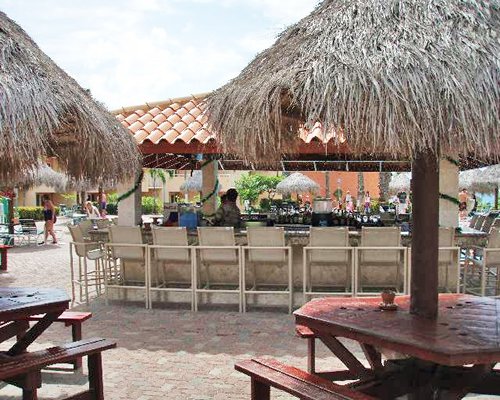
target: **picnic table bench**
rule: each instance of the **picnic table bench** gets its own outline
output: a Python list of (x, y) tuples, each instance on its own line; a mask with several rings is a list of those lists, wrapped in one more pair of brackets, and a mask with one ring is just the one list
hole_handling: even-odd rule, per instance
[(353, 390), (346, 386), (342, 386), (325, 379), (272, 359), (267, 359), (260, 358), (241, 361), (235, 365), (235, 369), (251, 377), (251, 400), (270, 400), (270, 388), (273, 387), (288, 393), (303, 400), (373, 400), (375, 398), (358, 391)]
[(11, 356), (4, 354), (0, 354), (0, 380), (10, 383), (23, 389), (23, 400), (37, 400), (37, 390), (41, 385), (41, 370), (48, 366), (61, 363), (73, 362), (77, 358), (84, 356), (88, 356), (89, 382), (89, 389), (76, 395), (66, 398), (73, 400), (82, 399), (103, 400), (102, 359), (101, 352), (116, 347), (116, 342), (107, 339), (95, 338), (91, 338), (39, 351), (24, 353), (15, 356)]
[[(60, 322), (65, 323), (66, 326), (71, 326), (72, 330), (72, 338), (73, 342), (82, 340), (82, 323), (92, 317), (92, 313), (86, 312), (65, 311), (53, 322)], [(76, 370), (82, 367), (82, 358), (78, 356), (72, 363), (75, 370)], [(44, 314), (40, 314), (36, 315), (28, 316), (27, 321), (38, 321), (43, 320)]]

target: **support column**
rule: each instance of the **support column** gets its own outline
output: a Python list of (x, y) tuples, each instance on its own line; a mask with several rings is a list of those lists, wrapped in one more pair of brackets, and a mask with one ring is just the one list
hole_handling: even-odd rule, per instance
[[(217, 160), (210, 161), (202, 167), (202, 198), (205, 198), (211, 194), (214, 190), (217, 181), (218, 175), (218, 164)], [(202, 209), (204, 215), (209, 216), (215, 214), (217, 207), (217, 192), (208, 199), (208, 200), (204, 202)]]
[[(131, 195), (124, 199), (119, 202), (118, 207), (118, 224), (125, 226), (135, 226), (140, 224), (141, 220), (142, 211), (141, 198), (141, 186), (139, 186)], [(118, 197), (134, 188), (135, 182), (131, 180), (124, 183), (118, 185), (117, 189)]]
[(429, 151), (415, 154), (412, 164), (412, 180), (413, 212), (412, 219), (412, 244), (411, 261), (412, 265), (411, 278), (411, 313), (428, 318), (436, 318), (438, 310), (438, 244), (439, 200), (439, 167), (437, 157)]
[[(457, 199), (459, 191), (459, 167), (446, 159), (442, 158), (439, 162), (439, 192)], [(459, 222), (459, 217), (458, 206), (448, 200), (439, 198), (439, 226), (458, 228)]]

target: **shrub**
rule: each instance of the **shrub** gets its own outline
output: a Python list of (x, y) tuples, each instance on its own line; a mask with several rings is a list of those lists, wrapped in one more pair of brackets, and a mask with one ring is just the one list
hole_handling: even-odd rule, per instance
[[(40, 221), (40, 220), (44, 220), (43, 212), (44, 208), (42, 207), (17, 207), (16, 210), (18, 214), (20, 219), (32, 219)], [(55, 207), (56, 215), (59, 215), (59, 207)]]
[(163, 202), (159, 199), (155, 198), (151, 196), (145, 196), (143, 197), (142, 198), (142, 210), (143, 214), (145, 214), (162, 213), (163, 207)]
[(118, 205), (115, 203), (108, 203), (106, 206), (106, 210), (107, 214), (112, 215), (117, 215), (118, 213)]

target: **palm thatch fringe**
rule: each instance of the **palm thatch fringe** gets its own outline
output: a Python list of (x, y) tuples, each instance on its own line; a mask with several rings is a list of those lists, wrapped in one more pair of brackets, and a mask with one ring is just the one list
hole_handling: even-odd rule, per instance
[(337, 132), (336, 139), (344, 137), (353, 153), (382, 152), (395, 156), (412, 158), (416, 151), (432, 151), (437, 154), (458, 154), (498, 160), (500, 150), (500, 1), (448, 0), (444, 1), (410, 0), (393, 1), (377, 0), (325, 0), (309, 15), (283, 32), (273, 46), (262, 52), (234, 79), (208, 97), (208, 120), (227, 152), (234, 152), (251, 161), (278, 159), (282, 150), (293, 151), (297, 146), (296, 133), (301, 122), (310, 127), (319, 121), (326, 132)]
[(290, 175), (281, 181), (276, 187), (276, 191), (283, 194), (302, 193), (310, 193), (314, 194), (318, 192), (320, 188), (319, 184), (310, 178), (300, 173), (297, 172)]
[(134, 175), (140, 166), (140, 155), (135, 142), (130, 134), (113, 116), (73, 79), (54, 63), (16, 23), (0, 11), (0, 181), (11, 181), (37, 168), (38, 161), (48, 156), (56, 156), (70, 175), (75, 178), (96, 181), (104, 177), (108, 178), (125, 179)]

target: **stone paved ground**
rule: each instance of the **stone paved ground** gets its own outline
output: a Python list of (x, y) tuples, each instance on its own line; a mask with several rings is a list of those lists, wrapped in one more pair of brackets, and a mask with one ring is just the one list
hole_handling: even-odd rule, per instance
[[(177, 399), (208, 400), (249, 399), (249, 379), (233, 370), (235, 361), (255, 356), (269, 355), (305, 369), (306, 343), (294, 336), (294, 325), (292, 317), (283, 313), (252, 312), (244, 315), (236, 312), (218, 311), (206, 311), (195, 313), (189, 311), (161, 309), (145, 310), (141, 304), (116, 304), (106, 307), (102, 301), (96, 300), (88, 307), (76, 304), (75, 309), (92, 311), (93, 317), (84, 324), (84, 337), (96, 336), (116, 339), (119, 348), (103, 353), (105, 390), (106, 398), (111, 400), (126, 399), (150, 400), (155, 399)], [(14, 248), (9, 254), (9, 272), (0, 276), (0, 286), (14, 286), (61, 287), (70, 292), (69, 249), (69, 236), (63, 222), (58, 221), (57, 230), (60, 244)], [(59, 399), (84, 387), (86, 376), (64, 373), (44, 373), (45, 384), (39, 392), (40, 400)], [(70, 329), (56, 323), (41, 336), (35, 347), (46, 347), (70, 340)], [(20, 390), (11, 386), (0, 387), (0, 399), (20, 399)], [(338, 366), (335, 360), (325, 357), (325, 361)], [(290, 397), (276, 394), (275, 399), (285, 399)]]
[[(187, 311), (162, 309), (146, 310), (139, 304), (117, 304), (106, 307), (101, 300), (96, 300), (88, 307), (75, 304), (75, 309), (92, 311), (93, 317), (84, 324), (85, 337), (97, 336), (115, 339), (119, 348), (103, 353), (106, 400), (128, 399), (141, 400), (165, 399), (212, 400), (249, 399), (249, 379), (232, 368), (236, 361), (254, 356), (270, 356), (302, 368), (306, 367), (306, 343), (294, 336), (294, 325), (292, 317), (283, 313), (251, 312), (244, 315), (235, 312), (217, 311), (205, 311), (194, 313)], [(56, 226), (60, 244), (15, 248), (9, 253), (9, 272), (0, 276), (0, 286), (41, 286), (65, 288), (70, 294), (69, 249), (69, 236), (62, 220)], [(59, 399), (84, 387), (86, 383), (86, 369), (83, 374), (52, 372), (43, 373), (44, 385), (39, 392), (39, 400)], [(33, 348), (43, 348), (70, 340), (70, 329), (56, 323), (38, 339)], [(320, 367), (340, 368), (341, 364), (324, 349), (319, 348)], [(19, 389), (9, 386), (0, 386), (0, 399), (12, 400), (21, 398)], [(289, 399), (284, 395), (274, 393), (274, 399)]]

